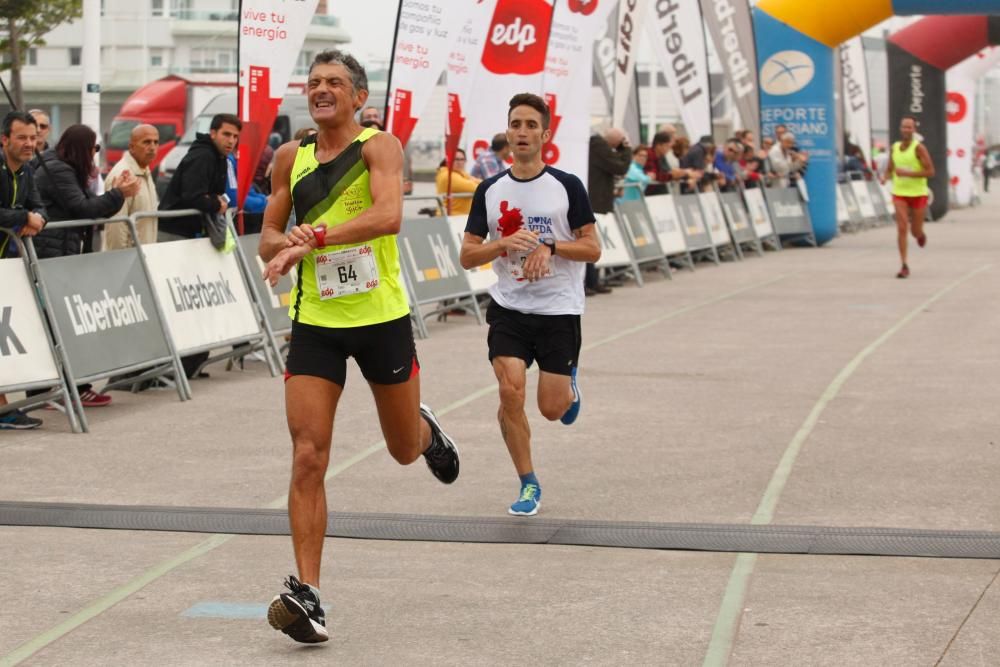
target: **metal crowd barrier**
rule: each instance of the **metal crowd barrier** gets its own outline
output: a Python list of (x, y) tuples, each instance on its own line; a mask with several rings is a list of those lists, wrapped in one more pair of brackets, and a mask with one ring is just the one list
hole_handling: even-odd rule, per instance
[[(41, 300), (34, 266), (30, 262), (25, 245), (17, 235), (8, 229), (0, 228), (0, 239), (7, 236), (18, 250), (19, 258), (0, 259), (0, 284), (4, 285), (0, 303), (0, 362), (5, 370), (0, 376), (0, 393), (43, 391), (18, 401), (11, 401), (0, 407), (0, 414), (62, 400), (65, 405), (64, 412), (74, 433), (85, 432), (86, 422), (76, 385), (67, 381), (68, 362), (65, 350), (53, 328), (44, 321), (45, 310)], [(36, 351), (34, 347), (43, 338), (46, 344), (46, 349)], [(32, 361), (32, 356), (41, 358)]]
[[(0, 230), (15, 241), (23, 258), (0, 262), (5, 279), (4, 301), (0, 301), (0, 377), (13, 378), (0, 385), (2, 393), (45, 389), (49, 391), (1, 407), (0, 413), (47, 403), (64, 410), (75, 433), (89, 430), (76, 385), (109, 378), (107, 388), (137, 385), (147, 380), (164, 379), (174, 386), (181, 401), (193, 396), (180, 356), (215, 350), (205, 363), (212, 363), (263, 350), (271, 375), (277, 375), (282, 364), (277, 342), (257, 283), (261, 277), (250, 268), (229, 215), (226, 224), (236, 243), (230, 259), (204, 239), (142, 245), (137, 239), (136, 220), (198, 214), (195, 210), (138, 212), (129, 217), (51, 222), (45, 229), (58, 230), (125, 222), (133, 242), (133, 248), (40, 259), (30, 237), (25, 243), (6, 230)], [(32, 334), (31, 345), (45, 338), (48, 350), (27, 349), (15, 327)]]

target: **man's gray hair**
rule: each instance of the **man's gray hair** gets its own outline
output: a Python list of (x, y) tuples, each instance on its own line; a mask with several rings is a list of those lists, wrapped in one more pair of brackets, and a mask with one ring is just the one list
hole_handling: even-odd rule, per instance
[(345, 67), (350, 73), (353, 87), (357, 91), (364, 90), (369, 91), (367, 75), (363, 66), (351, 55), (335, 49), (330, 49), (317, 53), (310, 67), (309, 73), (310, 75), (314, 66), (321, 64), (339, 64)]

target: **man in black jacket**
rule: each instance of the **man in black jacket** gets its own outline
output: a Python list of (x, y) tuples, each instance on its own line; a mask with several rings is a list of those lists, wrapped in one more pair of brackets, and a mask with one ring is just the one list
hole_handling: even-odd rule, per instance
[[(26, 113), (14, 111), (7, 114), (3, 121), (0, 143), (4, 152), (0, 155), (0, 227), (6, 228), (21, 236), (35, 236), (42, 228), (47, 218), (45, 209), (35, 185), (31, 169), (28, 164), (33, 156), (38, 137), (37, 124), (34, 118)], [(17, 246), (6, 234), (0, 237), (0, 258), (17, 256)]]
[[(0, 142), (3, 150), (0, 154), (0, 226), (20, 236), (35, 236), (42, 228), (46, 220), (46, 213), (35, 187), (31, 169), (27, 164), (33, 156), (38, 136), (37, 122), (30, 115), (15, 111), (7, 114), (3, 121)], [(2, 412), (7, 403), (6, 395), (0, 394), (0, 430), (15, 429), (21, 430), (37, 428), (42, 424), (41, 420), (29, 416), (21, 410)], [(0, 258), (17, 256), (17, 244), (6, 234), (0, 233)]]
[[(593, 213), (611, 213), (614, 207), (614, 194), (616, 179), (624, 176), (627, 172), (632, 159), (631, 150), (624, 132), (617, 128), (611, 128), (602, 135), (595, 134), (590, 137), (588, 168), (588, 192)], [(585, 280), (585, 292), (587, 296), (612, 292), (611, 288), (599, 283), (596, 266), (588, 263), (586, 267)]]
[[(209, 134), (197, 134), (195, 141), (178, 166), (159, 205), (161, 211), (172, 210), (195, 209), (205, 214), (222, 214), (228, 209), (228, 203), (224, 197), (227, 174), (227, 157), (236, 147), (243, 123), (234, 114), (216, 114), (212, 120)], [(159, 242), (195, 238), (203, 233), (203, 218), (201, 214), (176, 218), (164, 218), (159, 221), (158, 238)]]

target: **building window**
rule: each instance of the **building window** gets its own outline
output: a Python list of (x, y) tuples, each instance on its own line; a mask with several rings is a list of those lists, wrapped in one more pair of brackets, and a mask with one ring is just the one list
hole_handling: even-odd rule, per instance
[(25, 60), (25, 64), (29, 66), (37, 66), (37, 48), (29, 48), (27, 52)]
[(315, 54), (311, 51), (301, 51), (299, 55), (298, 60), (294, 69), (294, 73), (297, 75), (304, 75), (308, 74), (309, 68), (312, 63)]
[(235, 63), (236, 55), (235, 50), (215, 49), (209, 49), (197, 48), (190, 51), (190, 66), (192, 72), (210, 72), (214, 71), (225, 72), (235, 71)]
[(71, 47), (67, 50), (69, 51), (69, 56), (70, 66), (81, 66), (81, 47)]
[(100, 3), (100, 15), (105, 17), (106, 13), (106, 0), (101, 0)]
[(151, 0), (151, 12), (152, 16), (157, 17), (161, 17), (165, 15), (165, 4), (164, 0)]
[(150, 53), (150, 67), (159, 68), (164, 67), (164, 57), (162, 49), (151, 49), (149, 53)]

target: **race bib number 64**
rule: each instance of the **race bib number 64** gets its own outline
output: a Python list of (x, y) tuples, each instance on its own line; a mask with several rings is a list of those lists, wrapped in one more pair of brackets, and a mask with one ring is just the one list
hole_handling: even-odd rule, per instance
[(321, 300), (332, 299), (347, 295), (368, 292), (379, 285), (378, 271), (372, 247), (365, 245), (316, 255), (316, 271), (317, 287)]

